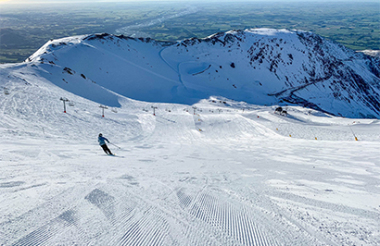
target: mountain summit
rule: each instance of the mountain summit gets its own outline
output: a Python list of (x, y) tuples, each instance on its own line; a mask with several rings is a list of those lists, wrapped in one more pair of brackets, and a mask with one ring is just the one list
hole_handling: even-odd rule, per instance
[(192, 104), (202, 99), (212, 96), (220, 96), (235, 100), (262, 105), (290, 104), (301, 105), (335, 115), (349, 117), (380, 118), (380, 60), (354, 51), (309, 32), (266, 29), (252, 29), (243, 31), (233, 31), (218, 33), (203, 39), (194, 38), (176, 42), (163, 42), (145, 38), (132, 38), (121, 35), (99, 34), (71, 37), (50, 41), (27, 60), (27, 64), (34, 64), (37, 75), (45, 78), (61, 88), (88, 99), (111, 106), (119, 106), (119, 97), (126, 97), (142, 101)]

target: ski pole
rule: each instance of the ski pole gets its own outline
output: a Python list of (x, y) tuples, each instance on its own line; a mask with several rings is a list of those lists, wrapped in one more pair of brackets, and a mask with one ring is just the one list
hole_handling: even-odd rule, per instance
[(111, 144), (120, 149), (122, 149), (120, 147), (110, 142), (110, 144)]

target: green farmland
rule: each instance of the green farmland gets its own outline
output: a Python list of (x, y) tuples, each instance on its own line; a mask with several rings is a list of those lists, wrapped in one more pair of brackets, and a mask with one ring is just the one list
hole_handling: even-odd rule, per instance
[(295, 29), (310, 31), (355, 50), (371, 49), (380, 50), (380, 3), (367, 3), (363, 2), (353, 3), (334, 2), (314, 3), (276, 3), (272, 2), (234, 3), (224, 3), (212, 4), (200, 3), (188, 5), (176, 3), (162, 3), (144, 2), (142, 3), (106, 3), (78, 4), (67, 5), (59, 4), (44, 6), (32, 5), (20, 7), (9, 5), (0, 5), (0, 63), (11, 63), (23, 61), (49, 40), (70, 36), (103, 32), (128, 35), (138, 37), (150, 37), (157, 40), (174, 41), (194, 37), (202, 38), (217, 32), (238, 29), (260, 28)]

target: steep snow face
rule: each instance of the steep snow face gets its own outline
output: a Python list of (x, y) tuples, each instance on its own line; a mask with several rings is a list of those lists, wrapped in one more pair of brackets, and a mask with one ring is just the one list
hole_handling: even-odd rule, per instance
[[(64, 89), (91, 100), (111, 106), (120, 106), (119, 100), (123, 97), (152, 102), (163, 102), (193, 104), (200, 100), (212, 96), (221, 96), (232, 99), (262, 105), (271, 105), (280, 103), (297, 104), (332, 114), (348, 117), (380, 118), (380, 61), (331, 42), (311, 33), (296, 31), (265, 29), (254, 29), (243, 31), (233, 31), (215, 34), (204, 39), (194, 38), (175, 43), (154, 41), (150, 39), (140, 39), (104, 34), (74, 37), (50, 41), (27, 60), (36, 65), (36, 73)], [(104, 91), (104, 96), (100, 97), (92, 91)]]

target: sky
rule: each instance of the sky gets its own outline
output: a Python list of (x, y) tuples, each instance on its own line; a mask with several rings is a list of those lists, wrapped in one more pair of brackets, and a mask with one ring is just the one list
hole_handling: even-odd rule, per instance
[[(82, 2), (132, 2), (153, 1), (162, 1), (162, 0), (48, 0), (50, 1), (44, 0), (0, 0), (0, 4), (24, 4), (31, 3), (29, 4), (35, 3), (33, 4), (53, 3)], [(293, 2), (297, 1), (302, 2), (323, 2), (330, 1), (332, 0), (270, 0), (268, 1), (289, 2)], [(198, 2), (202, 0), (200, 0), (165, 0), (163, 1), (177, 2), (185, 2), (183, 1), (190, 2)], [(204, 2), (231, 2), (231, 0), (203, 0), (201, 1)], [(332, 1), (348, 2), (359, 2), (357, 1), (363, 2), (360, 0), (334, 0)], [(251, 2), (266, 1), (264, 0), (240, 0), (238, 1), (245, 2)], [(378, 2), (378, 0), (363, 0), (366, 2)], [(268, 0), (266, 0), (267, 3)]]

